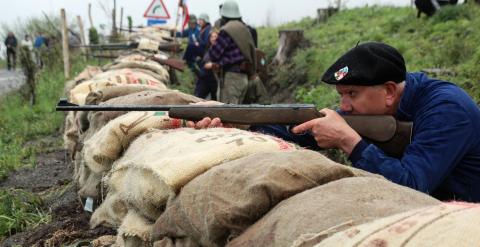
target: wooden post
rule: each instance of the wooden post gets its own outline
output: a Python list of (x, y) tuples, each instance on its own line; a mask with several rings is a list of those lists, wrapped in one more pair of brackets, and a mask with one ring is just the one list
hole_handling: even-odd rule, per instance
[(295, 51), (304, 41), (304, 34), (303, 30), (297, 30), (280, 30), (279, 33), (280, 38), (279, 39), (279, 47), (277, 51), (276, 55), (272, 63), (274, 65), (282, 65), (286, 63)]
[(328, 19), (330, 17), (339, 11), (339, 9), (337, 8), (330, 7), (328, 8), (317, 9), (317, 22), (320, 23), (326, 22)]
[(123, 20), (124, 10), (122, 6), (121, 8), (120, 21), (119, 32), (121, 33), (123, 29)]
[(64, 71), (65, 77), (67, 80), (70, 76), (70, 67), (69, 54), (69, 50), (68, 29), (66, 17), (65, 9), (62, 8), (61, 11), (62, 32), (62, 45), (63, 51)]
[(91, 3), (89, 3), (88, 7), (88, 11), (90, 26), (90, 28), (94, 27), (92, 16), (91, 11)]
[(81, 48), (84, 59), (84, 61), (87, 61), (87, 57), (88, 55), (86, 45), (86, 41), (83, 23), (80, 15), (77, 16), (77, 21), (79, 26), (80, 32), (80, 36), (81, 44), (83, 47)]
[(117, 32), (116, 15), (116, 8), (117, 8), (116, 4), (116, 0), (113, 0), (114, 4), (114, 7), (112, 11), (112, 22), (111, 41), (116, 42), (117, 38)]

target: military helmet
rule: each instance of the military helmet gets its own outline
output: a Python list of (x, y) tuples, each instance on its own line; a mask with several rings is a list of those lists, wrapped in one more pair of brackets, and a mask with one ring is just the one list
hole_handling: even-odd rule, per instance
[(189, 17), (189, 23), (197, 23), (197, 18), (194, 14), (190, 14)]
[(241, 13), (240, 15), (239, 7), (237, 2), (233, 0), (229, 0), (225, 1), (220, 10), (220, 15), (223, 17), (234, 19), (241, 18)]
[(198, 19), (204, 20), (205, 22), (209, 23), (210, 21), (208, 14), (204, 13), (203, 13), (201, 14), (200, 14)]

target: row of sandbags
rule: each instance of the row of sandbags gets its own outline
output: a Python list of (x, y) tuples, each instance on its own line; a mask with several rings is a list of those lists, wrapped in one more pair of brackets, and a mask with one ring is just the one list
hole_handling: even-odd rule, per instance
[[(121, 230), (120, 239), (130, 236), (139, 236), (143, 242), (150, 242), (152, 238), (146, 227), (134, 227), (153, 223), (163, 211), (168, 199), (178, 193), (183, 186), (198, 175), (212, 167), (254, 153), (270, 151), (285, 151), (297, 149), (296, 147), (279, 139), (236, 129), (214, 129), (202, 131), (192, 131), (191, 129), (167, 130), (182, 127), (184, 122), (176, 119), (170, 119), (165, 112), (71, 112), (67, 117), (65, 140), (66, 145), (75, 160), (75, 180), (79, 188), (78, 193), (82, 199), (93, 198), (102, 203), (92, 217), (92, 227), (104, 224)], [(186, 104), (200, 101), (200, 99), (178, 92), (149, 85), (141, 85), (122, 82), (112, 83), (118, 76), (118, 69), (131, 69), (131, 60), (136, 61), (141, 54), (134, 54), (116, 60), (114, 64), (104, 66), (104, 70), (100, 71), (88, 68), (77, 77), (84, 80), (76, 80), (76, 87), (67, 91), (71, 102), (79, 104), (147, 104), (151, 105), (174, 104)], [(108, 81), (109, 86), (98, 85), (91, 78), (112, 78), (108, 75), (116, 76)], [(166, 156), (160, 160), (158, 156)], [(134, 229), (143, 229), (141, 232)]]
[[(427, 238), (436, 234), (451, 234), (441, 227), (423, 236), (416, 231), (403, 231), (403, 228), (425, 229), (432, 219), (440, 219), (447, 214), (456, 225), (456, 233), (467, 227), (466, 233), (473, 234), (479, 231), (460, 218), (472, 217), (472, 222), (478, 222), (478, 208), (471, 204), (443, 205), (432, 197), (392, 183), (378, 176), (336, 163), (316, 152), (301, 149), (295, 145), (273, 137), (233, 128), (220, 128), (201, 130), (187, 129), (183, 120), (168, 118), (168, 112), (77, 112), (68, 114), (64, 142), (75, 160), (75, 178), (81, 199), (92, 198), (98, 203), (90, 221), (92, 227), (103, 225), (119, 230), (113, 246), (313, 246), (318, 244), (328, 246), (367, 246), (378, 243), (382, 246), (401, 246), (397, 236), (407, 239), (424, 236), (422, 244), (438, 240)], [(119, 70), (146, 70), (151, 77), (158, 80), (162, 75), (156, 66), (134, 67), (144, 58), (148, 62), (148, 55), (138, 52), (118, 59), (114, 63), (100, 69), (89, 67), (76, 78), (83, 78), (77, 83), (80, 88), (67, 90), (71, 100), (76, 99), (77, 103), (107, 105), (133, 104), (140, 105), (186, 104), (202, 101), (196, 97), (148, 83), (127, 83), (116, 77)], [(110, 86), (85, 86), (95, 78), (111, 78)], [(414, 224), (416, 215), (422, 216), (434, 214)], [(126, 66), (133, 60), (133, 67)], [(391, 234), (396, 230), (403, 234)]]

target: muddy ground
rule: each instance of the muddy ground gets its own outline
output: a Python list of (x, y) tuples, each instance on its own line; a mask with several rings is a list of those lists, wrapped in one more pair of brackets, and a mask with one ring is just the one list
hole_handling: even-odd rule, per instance
[[(11, 188), (21, 189), (39, 194), (44, 198), (42, 211), (51, 211), (52, 217), (52, 221), (47, 224), (39, 226), (29, 231), (17, 233), (6, 239), (0, 243), (1, 247), (20, 246), (64, 246), (84, 240), (91, 240), (104, 235), (113, 235), (117, 234), (113, 230), (105, 228), (89, 229), (89, 224), (90, 215), (83, 210), (81, 203), (76, 194), (76, 189), (72, 182), (73, 170), (73, 163), (69, 161), (64, 150), (57, 149), (38, 155), (35, 168), (22, 168), (10, 174), (8, 178), (0, 182), (0, 189)], [(54, 196), (44, 196), (48, 194)]]

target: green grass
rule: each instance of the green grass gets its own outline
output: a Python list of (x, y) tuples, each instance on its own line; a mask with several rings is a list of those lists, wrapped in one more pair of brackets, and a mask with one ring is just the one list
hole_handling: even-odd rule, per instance
[(51, 216), (38, 210), (41, 204), (41, 198), (35, 195), (21, 190), (12, 190), (0, 190), (0, 241), (2, 240), (2, 236), (6, 236), (15, 233), (15, 231), (21, 230), (40, 225), (41, 224), (50, 221)]
[[(478, 102), (480, 102), (480, 70), (478, 66), (480, 62), (480, 47), (478, 43), (480, 36), (480, 6), (472, 4), (444, 7), (441, 11), (431, 18), (416, 18), (416, 10), (412, 8), (382, 7), (378, 6), (345, 10), (333, 16), (325, 23), (318, 24), (310, 18), (284, 25), (278, 29), (304, 28), (305, 36), (312, 45), (308, 48), (297, 52), (292, 59), (294, 63), (289, 67), (277, 69), (275, 78), (289, 78), (283, 75), (295, 75), (282, 83), (286, 84), (295, 82), (301, 84), (296, 93), (298, 101), (308, 103), (314, 103), (319, 107), (330, 107), (336, 104), (337, 98), (334, 89), (318, 82), (324, 71), (340, 56), (359, 42), (374, 41), (386, 42), (397, 48), (404, 55), (408, 71), (417, 71), (427, 68), (442, 68), (451, 70), (455, 72), (455, 76), (440, 76), (439, 79), (449, 80), (461, 86)], [(267, 51), (269, 58), (274, 56), (278, 41), (277, 28), (260, 28), (259, 33), (261, 48)]]
[[(37, 84), (37, 104), (32, 107), (19, 91), (0, 99), (0, 180), (6, 177), (11, 171), (20, 167), (28, 166), (33, 167), (38, 153), (61, 147), (61, 142), (55, 142), (48, 146), (34, 145), (25, 145), (27, 142), (58, 133), (64, 119), (64, 113), (55, 112), (55, 106), (58, 100), (62, 96), (65, 80), (63, 70), (63, 65), (57, 62), (39, 73)], [(34, 194), (19, 190), (0, 190), (0, 240), (11, 232), (26, 230), (48, 220), (50, 216), (46, 213), (39, 211), (41, 204), (41, 199)], [(72, 75), (79, 73), (87, 64), (81, 59), (73, 59)]]

